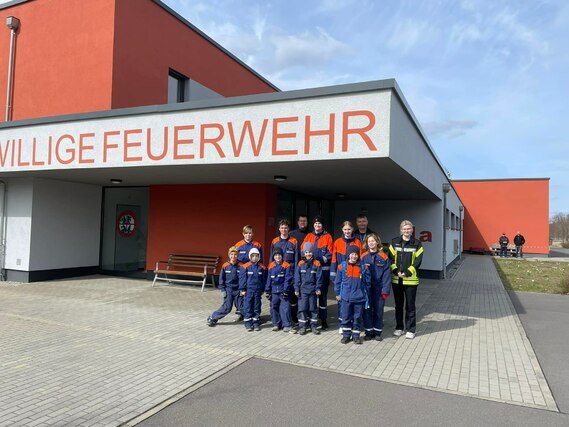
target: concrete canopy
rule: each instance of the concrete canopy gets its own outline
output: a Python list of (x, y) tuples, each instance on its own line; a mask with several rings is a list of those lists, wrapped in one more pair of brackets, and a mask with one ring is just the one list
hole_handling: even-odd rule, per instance
[(277, 183), (279, 187), (321, 198), (336, 199), (342, 193), (346, 199), (441, 200), (440, 176), (447, 177), (393, 79), (323, 88), (169, 105), (136, 108), (23, 121), (0, 124), (0, 177), (34, 177), (109, 186), (112, 179), (120, 179), (123, 186), (143, 186), (164, 184), (275, 183), (274, 175), (287, 176), (286, 180)]

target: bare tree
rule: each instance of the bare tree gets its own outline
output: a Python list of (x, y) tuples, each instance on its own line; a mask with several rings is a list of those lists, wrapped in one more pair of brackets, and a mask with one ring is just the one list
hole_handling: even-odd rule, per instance
[(569, 242), (569, 214), (557, 213), (550, 220), (550, 238), (556, 240), (560, 240), (563, 242)]

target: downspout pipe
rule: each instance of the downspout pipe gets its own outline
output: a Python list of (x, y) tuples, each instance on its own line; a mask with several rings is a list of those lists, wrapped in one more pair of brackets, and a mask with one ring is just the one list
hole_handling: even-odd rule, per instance
[(459, 228), (458, 226), (459, 232), (459, 260), (463, 259), (462, 258), (463, 244), (462, 240), (463, 238), (463, 229), (462, 220), (463, 216), (464, 206), (460, 205), (459, 208)]
[(451, 187), (449, 183), (443, 183), (442, 187), (443, 193), (443, 217), (442, 226), (443, 230), (442, 235), (442, 241), (443, 245), (442, 254), (442, 265), (443, 279), (447, 279), (447, 266), (446, 262), (447, 254), (446, 243), (447, 237), (446, 233), (447, 227), (447, 195), (450, 191)]
[(12, 115), (12, 102), (13, 86), (14, 64), (15, 49), (16, 37), (16, 33), (20, 26), (20, 22), (18, 18), (12, 16), (6, 17), (6, 26), (10, 29), (11, 33), (10, 42), (10, 48), (8, 62), (7, 84), (6, 97), (5, 122), (11, 121)]
[(0, 281), (5, 281), (7, 280), (5, 268), (6, 248), (6, 236), (7, 214), (7, 184), (3, 181), (0, 180), (0, 202), (2, 203), (0, 211), (0, 275)]

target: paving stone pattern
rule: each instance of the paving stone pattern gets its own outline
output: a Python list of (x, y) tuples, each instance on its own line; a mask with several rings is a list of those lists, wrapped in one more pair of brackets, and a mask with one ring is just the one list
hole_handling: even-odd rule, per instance
[[(391, 336), (394, 325), (391, 297), (386, 311), (385, 341), (342, 345), (336, 328), (315, 336), (311, 334), (303, 336), (270, 331), (270, 323), (265, 323), (261, 332), (247, 332), (232, 313), (214, 328), (205, 326), (205, 317), (222, 302), (218, 291), (210, 289), (203, 293), (197, 287), (179, 286), (150, 287), (150, 282), (98, 276), (79, 279), (29, 284), (0, 284), (0, 426), (95, 425), (120, 425), (244, 357), (258, 357), (414, 386), (552, 410), (557, 408), (535, 355), (489, 257), (466, 257), (452, 281), (423, 280), (418, 293), (419, 320), (416, 339), (410, 340)], [(264, 319), (268, 320), (268, 302), (263, 300)], [(336, 305), (330, 301), (330, 312), (335, 315)]]

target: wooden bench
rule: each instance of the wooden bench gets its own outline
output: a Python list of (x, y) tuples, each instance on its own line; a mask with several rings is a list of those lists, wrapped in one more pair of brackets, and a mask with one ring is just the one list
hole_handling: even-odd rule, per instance
[[(501, 249), (499, 244), (494, 244), (489, 247), (489, 249), (492, 255), (497, 256), (499, 255)], [(507, 248), (507, 254), (509, 254), (509, 256), (515, 256), (516, 252), (516, 250), (515, 245), (509, 244)]]
[[(173, 253), (168, 256), (168, 261), (160, 261), (156, 262), (156, 267), (154, 271), (155, 275), (152, 286), (153, 288), (158, 280), (165, 281), (169, 283), (174, 282), (201, 284), (203, 291), (209, 274), (212, 278), (212, 285), (215, 286), (213, 275), (214, 275), (219, 261), (219, 257), (215, 255), (189, 254)], [(201, 280), (189, 280), (180, 277), (201, 277)]]

